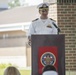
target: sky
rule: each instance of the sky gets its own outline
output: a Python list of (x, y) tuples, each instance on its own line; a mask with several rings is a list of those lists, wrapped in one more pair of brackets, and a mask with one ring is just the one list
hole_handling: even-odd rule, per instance
[(43, 0), (20, 0), (21, 3), (27, 3), (29, 6), (33, 5), (37, 5), (43, 2)]

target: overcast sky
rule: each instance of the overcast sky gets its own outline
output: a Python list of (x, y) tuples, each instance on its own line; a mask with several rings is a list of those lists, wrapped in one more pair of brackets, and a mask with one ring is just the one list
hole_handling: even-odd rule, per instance
[(43, 2), (43, 0), (20, 0), (21, 3), (28, 3), (28, 5), (37, 5)]

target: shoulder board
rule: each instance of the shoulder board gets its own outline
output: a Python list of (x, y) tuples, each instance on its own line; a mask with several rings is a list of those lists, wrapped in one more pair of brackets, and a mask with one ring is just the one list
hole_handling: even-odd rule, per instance
[(38, 18), (32, 21), (32, 22), (36, 21), (40, 18)]
[(55, 21), (54, 19), (50, 18), (49, 17), (50, 20)]

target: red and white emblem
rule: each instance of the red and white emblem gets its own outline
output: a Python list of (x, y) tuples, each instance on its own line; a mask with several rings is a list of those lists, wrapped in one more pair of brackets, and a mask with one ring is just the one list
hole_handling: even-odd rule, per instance
[(54, 65), (56, 61), (56, 58), (54, 54), (50, 52), (45, 52), (41, 57), (41, 62), (43, 66), (48, 65)]

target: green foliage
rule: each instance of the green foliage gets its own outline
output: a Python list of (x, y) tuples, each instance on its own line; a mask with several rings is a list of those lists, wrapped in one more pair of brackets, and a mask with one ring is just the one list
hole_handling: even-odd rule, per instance
[[(1, 64), (0, 65), (0, 69), (4, 69), (9, 66), (14, 66), (10, 63), (7, 64), (3, 63)], [(17, 67), (17, 66), (16, 65), (16, 67)]]
[(20, 6), (20, 4), (19, 0), (13, 0), (7, 4), (10, 6), (8, 7), (12, 8), (18, 6)]
[[(21, 74), (22, 75), (30, 75), (31, 73), (31, 71), (29, 70), (19, 70)], [(4, 73), (4, 69), (0, 69), (0, 75), (3, 75)]]

